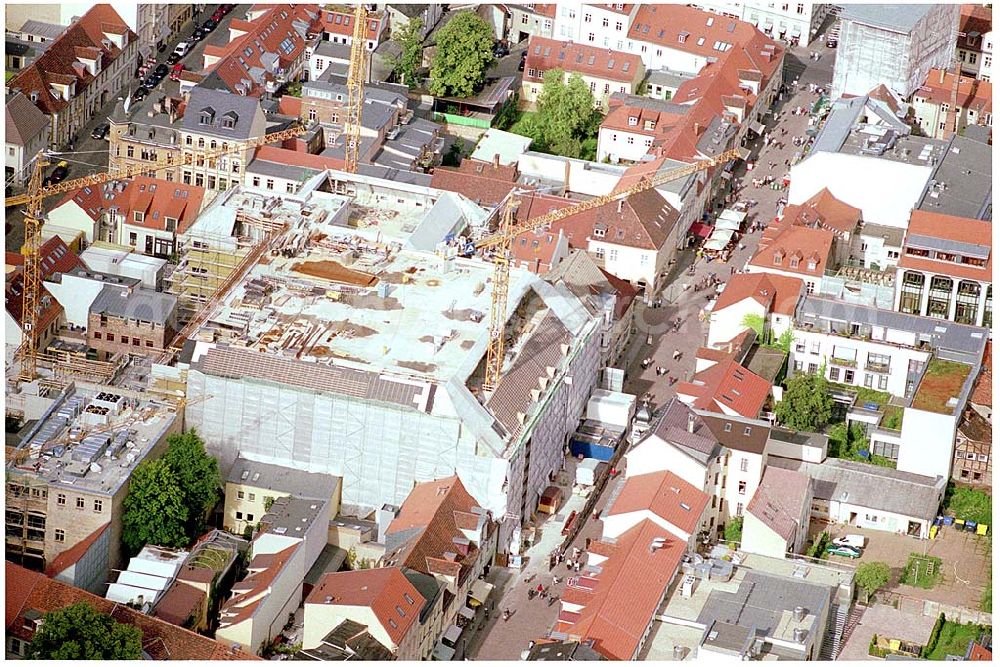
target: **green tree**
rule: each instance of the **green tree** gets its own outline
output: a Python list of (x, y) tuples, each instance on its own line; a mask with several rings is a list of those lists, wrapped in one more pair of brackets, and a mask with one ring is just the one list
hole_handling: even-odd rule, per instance
[(145, 461), (132, 472), (128, 494), (124, 502), (123, 525), (123, 541), (128, 550), (136, 554), (146, 543), (169, 547), (185, 547), (190, 541), (185, 530), (189, 514), (184, 502), (185, 496), (168, 463), (163, 458)]
[(768, 341), (764, 341), (766, 319), (763, 315), (752, 313), (746, 313), (741, 321), (741, 325), (754, 331), (757, 340), (760, 344), (764, 344)]
[(206, 513), (216, 504), (218, 491), (221, 485), (221, 480), (217, 460), (207, 454), (202, 440), (193, 429), (184, 433), (168, 436), (168, 449), (163, 458), (169, 466), (183, 494), (183, 501), (189, 515), (185, 525), (187, 534), (193, 537), (199, 535), (203, 530)]
[(88, 603), (77, 603), (45, 614), (42, 626), (31, 642), (27, 658), (32, 659), (57, 660), (139, 660), (142, 656), (142, 632), (136, 627), (116, 622), (110, 615), (100, 613)]
[(452, 96), (462, 98), (472, 96), (484, 83), (486, 70), (494, 61), (492, 50), (494, 41), (492, 29), (487, 22), (471, 11), (464, 11), (455, 15), (438, 32), (436, 38), (436, 51), (431, 64), (429, 92), (435, 96)]
[(583, 142), (596, 133), (601, 121), (601, 114), (594, 109), (594, 97), (588, 86), (579, 74), (573, 73), (567, 81), (563, 70), (554, 69), (546, 72), (543, 77), (543, 88), (538, 100), (537, 126), (544, 142), (553, 153), (564, 156), (578, 158), (583, 156)]
[(726, 523), (724, 530), (724, 539), (728, 542), (739, 544), (741, 542), (743, 523), (743, 517), (735, 517)]
[(395, 37), (402, 49), (401, 54), (396, 60), (393, 72), (399, 77), (400, 82), (411, 87), (419, 83), (418, 71), (422, 63), (423, 53), (423, 40), (421, 32), (423, 27), (423, 20), (419, 17), (411, 18)]
[(775, 346), (779, 349), (787, 354), (790, 353), (791, 347), (794, 340), (794, 336), (790, 327), (784, 331), (777, 339)]
[(891, 570), (889, 565), (883, 562), (877, 561), (862, 563), (855, 571), (855, 584), (866, 594), (866, 599), (888, 583), (891, 575)]
[(797, 431), (814, 431), (828, 422), (832, 413), (832, 399), (828, 392), (828, 383), (824, 376), (808, 373), (801, 373), (787, 380), (782, 400), (778, 403), (775, 411), (778, 419), (784, 425)]

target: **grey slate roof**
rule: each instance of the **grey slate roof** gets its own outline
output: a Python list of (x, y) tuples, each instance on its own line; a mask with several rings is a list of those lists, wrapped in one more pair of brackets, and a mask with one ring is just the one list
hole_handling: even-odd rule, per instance
[(246, 168), (246, 173), (295, 180), (301, 182), (318, 173), (320, 170), (307, 167), (302, 167), (294, 165), (288, 165), (256, 159), (254, 159)]
[(754, 516), (787, 541), (791, 540), (796, 531), (804, 509), (809, 506), (812, 500), (810, 492), (810, 478), (806, 474), (777, 467), (766, 466), (757, 490), (747, 507), (746, 511)]
[[(675, 72), (667, 69), (662, 69), (649, 72), (647, 78), (647, 83), (651, 85), (659, 85), (667, 87), (678, 87), (692, 77), (679, 72)], [(684, 106), (682, 105), (674, 105), (677, 106)]]
[(226, 482), (279, 491), (304, 498), (318, 499), (328, 501), (333, 497), (341, 480), (333, 475), (306, 472), (298, 469), (254, 461), (239, 456), (233, 464)]
[(861, 236), (878, 237), (883, 238), (884, 245), (895, 247), (902, 247), (905, 233), (905, 229), (872, 223), (863, 223), (860, 233)]
[(919, 339), (927, 340), (933, 348), (949, 352), (949, 358), (976, 366), (982, 358), (988, 332), (986, 328), (960, 324), (946, 320), (914, 315), (850, 303), (822, 296), (809, 295), (799, 302), (795, 316), (798, 326), (812, 324), (815, 330), (826, 332), (843, 329), (846, 333), (848, 324), (856, 323), (861, 325), (861, 335), (870, 334), (873, 326), (916, 333)]
[(864, 463), (830, 458), (819, 464), (772, 456), (768, 458), (768, 466), (774, 466), (807, 474), (814, 480), (813, 496), (817, 499), (844, 502), (874, 510), (894, 513), (919, 519), (929, 520), (935, 518), (947, 482), (941, 475), (935, 478)]
[(430, 174), (393, 168), (380, 165), (372, 165), (358, 164), (358, 173), (367, 176), (388, 179), (397, 182), (430, 187), (432, 178)]
[(24, 22), (19, 32), (23, 34), (27, 34), (36, 35), (44, 37), (48, 40), (54, 40), (62, 34), (67, 28), (66, 26), (30, 19)]
[(770, 432), (770, 425), (764, 421), (729, 415), (723, 416), (705, 411), (697, 411), (720, 443), (731, 450), (742, 451), (758, 454), (763, 454)]
[(155, 323), (162, 326), (172, 320), (176, 309), (177, 299), (175, 295), (143, 289), (135, 289), (130, 292), (119, 286), (105, 286), (90, 306), (91, 313)]
[(352, 620), (343, 620), (325, 636), (317, 647), (301, 650), (293, 655), (292, 660), (335, 661), (387, 661), (393, 658), (392, 653), (370, 634), (365, 626)]
[(838, 152), (843, 145), (865, 108), (865, 97), (854, 97), (856, 98), (839, 99), (834, 102), (828, 115), (810, 150), (810, 155), (822, 152)]
[[(203, 134), (210, 134), (229, 139), (246, 140), (254, 136), (253, 124), (258, 113), (262, 113), (257, 98), (239, 95), (228, 92), (196, 87), (191, 90), (181, 126), (183, 130)], [(214, 112), (211, 122), (207, 124), (201, 123), (203, 110), (210, 110)], [(233, 118), (234, 128), (223, 127), (224, 118)]]
[[(987, 144), (966, 136), (955, 134), (951, 139), (941, 161), (936, 166), (916, 208), (943, 214), (973, 219), (992, 220), (992, 147)], [(931, 196), (931, 182), (944, 183), (945, 188)]]
[[(651, 429), (650, 434), (655, 435), (663, 440), (676, 446), (700, 463), (704, 464), (721, 453), (721, 446), (706, 422), (686, 405), (675, 397), (671, 401), (662, 414), (657, 424)], [(690, 416), (694, 419), (694, 429), (692, 433), (688, 429), (688, 421)]]
[[(40, 110), (22, 93), (18, 92), (9, 99), (6, 104), (5, 129), (5, 142), (23, 147), (42, 132), (46, 131), (50, 123), (50, 118)], [(26, 161), (34, 156), (25, 156)]]
[(784, 611), (792, 611), (798, 606), (804, 607), (808, 613), (815, 616), (810, 634), (822, 633), (826, 629), (816, 627), (824, 609), (830, 605), (831, 588), (799, 580), (752, 571), (748, 571), (736, 592), (712, 591), (698, 616), (697, 622), (708, 626), (717, 621), (748, 628), (752, 627), (766, 635), (772, 634), (777, 627)]
[(336, 42), (323, 40), (319, 42), (314, 51), (314, 55), (343, 60), (349, 62), (351, 51), (351, 45)]
[(884, 28), (898, 32), (908, 32), (935, 6), (930, 4), (845, 4), (840, 15), (841, 20), (857, 22)]
[(430, 5), (426, 4), (392, 3), (387, 5), (391, 9), (411, 19), (417, 17), (422, 17)]

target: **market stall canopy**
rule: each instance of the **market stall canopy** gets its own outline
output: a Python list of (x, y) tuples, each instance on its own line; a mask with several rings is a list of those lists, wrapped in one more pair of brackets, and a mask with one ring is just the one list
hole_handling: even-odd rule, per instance
[(475, 613), (472, 609), (467, 606), (463, 606), (463, 607), (459, 609), (459, 615), (468, 620), (473, 620)]
[(463, 629), (456, 625), (450, 625), (443, 635), (441, 641), (447, 645), (449, 644), (453, 646), (458, 642)]
[(706, 241), (703, 248), (708, 251), (715, 251), (717, 252), (722, 250), (727, 246), (727, 242), (711, 239)]
[(733, 230), (721, 229), (717, 227), (709, 239), (711, 241), (722, 242), (724, 248), (724, 245), (729, 243), (732, 238), (734, 233)]
[(736, 222), (739, 226), (743, 223), (747, 216), (746, 212), (737, 211), (733, 209), (726, 209), (720, 214), (719, 219), (730, 220)]
[(441, 661), (449, 661), (453, 660), (456, 650), (441, 643), (438, 643), (435, 647), (432, 656), (434, 660)]
[(714, 228), (712, 225), (696, 222), (691, 225), (690, 232), (696, 236), (703, 238), (708, 238), (711, 234)]
[(739, 223), (729, 219), (722, 218), (720, 217), (716, 222), (715, 228), (718, 230), (722, 230), (737, 231), (740, 227)]
[(469, 605), (476, 606), (483, 604), (486, 600), (490, 592), (493, 589), (493, 585), (481, 579), (477, 579), (474, 583), (469, 594)]

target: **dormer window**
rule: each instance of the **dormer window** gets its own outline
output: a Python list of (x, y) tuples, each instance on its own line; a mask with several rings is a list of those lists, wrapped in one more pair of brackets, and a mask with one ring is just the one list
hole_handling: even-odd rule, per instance
[(634, 126), (638, 125), (638, 117), (633, 116), (629, 116), (628, 122), (629, 126)]
[(647, 120), (646, 119), (644, 128), (648, 131), (653, 131), (655, 128), (655, 121), (653, 120)]
[(206, 108), (201, 111), (200, 116), (200, 124), (205, 125), (211, 125), (214, 120), (214, 111), (210, 108)]
[(817, 268), (817, 264), (815, 260), (809, 260), (807, 266), (810, 271), (814, 270)]
[(691, 33), (683, 32), (679, 34), (678, 39), (679, 43), (686, 43), (687, 38), (691, 35), (689, 34)]
[(790, 268), (798, 268), (799, 264), (799, 258), (793, 256), (790, 260), (790, 265), (789, 263)]
[(781, 265), (783, 257), (783, 254), (779, 251), (775, 252), (773, 260), (774, 265)]
[(594, 234), (595, 238), (604, 238), (606, 234), (606, 229), (602, 227), (596, 227), (594, 230)]
[(144, 212), (140, 211), (135, 211), (133, 215), (134, 217), (134, 222), (140, 223), (144, 221)]

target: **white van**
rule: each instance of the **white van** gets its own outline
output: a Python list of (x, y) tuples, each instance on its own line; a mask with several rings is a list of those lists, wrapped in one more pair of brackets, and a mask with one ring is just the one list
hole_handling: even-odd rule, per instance
[(186, 41), (180, 41), (177, 45), (173, 53), (179, 58), (183, 58), (187, 54), (191, 47), (190, 43)]
[(848, 535), (832, 540), (832, 544), (838, 546), (847, 546), (859, 549), (863, 549), (865, 545), (865, 537), (861, 535), (853, 534), (852, 535)]

